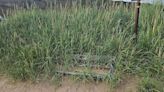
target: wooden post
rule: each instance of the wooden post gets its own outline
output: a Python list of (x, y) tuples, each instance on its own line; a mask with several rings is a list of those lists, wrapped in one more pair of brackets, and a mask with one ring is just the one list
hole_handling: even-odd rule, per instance
[(136, 37), (135, 38), (137, 41), (138, 37), (138, 33), (139, 21), (140, 7), (141, 3), (140, 4), (140, 0), (137, 0), (136, 6), (135, 17), (135, 23), (134, 32)]

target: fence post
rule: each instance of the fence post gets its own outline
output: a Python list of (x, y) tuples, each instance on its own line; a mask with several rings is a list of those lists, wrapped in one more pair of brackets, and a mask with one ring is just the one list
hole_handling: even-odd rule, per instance
[(136, 6), (135, 9), (136, 7), (135, 14), (135, 23), (134, 30), (135, 38), (137, 41), (138, 37), (138, 33), (139, 21), (140, 7), (141, 3), (140, 0), (137, 0)]

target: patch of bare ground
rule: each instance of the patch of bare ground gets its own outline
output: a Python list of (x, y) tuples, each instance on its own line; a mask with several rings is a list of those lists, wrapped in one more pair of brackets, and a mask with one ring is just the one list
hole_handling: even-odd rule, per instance
[(14, 82), (7, 78), (1, 77), (0, 80), (0, 92), (137, 92), (137, 86), (138, 80), (136, 78), (132, 78), (130, 77), (126, 79), (128, 80), (123, 80), (119, 86), (113, 91), (114, 90), (110, 90), (110, 85), (103, 82), (95, 83), (97, 82), (77, 82), (71, 80), (67, 78), (63, 79), (60, 84), (59, 86), (55, 86), (55, 85), (49, 82), (45, 82), (35, 83), (35, 84), (31, 82)]
[(131, 77), (133, 76), (126, 76), (117, 87), (114, 92), (138, 92), (138, 90), (139, 78), (137, 77), (133, 77), (135, 76)]
[(64, 79), (62, 83), (61, 81), (61, 85), (57, 88), (56, 87), (56, 92), (110, 92), (110, 88), (109, 84), (100, 82), (99, 83), (93, 82), (80, 81), (80, 82), (70, 80), (66, 79), (66, 82)]

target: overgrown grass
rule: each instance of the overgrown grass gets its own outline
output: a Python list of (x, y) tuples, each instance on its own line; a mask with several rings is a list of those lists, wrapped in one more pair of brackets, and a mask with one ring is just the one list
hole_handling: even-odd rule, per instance
[[(106, 55), (113, 57), (116, 71), (115, 72), (115, 76), (122, 76), (126, 73), (127, 74), (149, 77), (156, 79), (159, 81), (164, 81), (164, 16), (163, 7), (156, 5), (147, 6), (143, 4), (141, 12), (140, 19), (139, 38), (136, 44), (133, 39), (134, 37), (133, 33), (134, 21), (134, 9), (129, 9), (123, 6), (112, 7), (112, 6), (106, 9), (101, 9), (81, 7), (76, 7), (68, 9), (63, 8), (59, 10), (52, 9), (44, 10), (33, 9), (27, 10), (22, 10), (18, 11), (11, 16), (7, 17), (7, 20), (0, 23), (0, 63), (1, 71), (14, 77), (18, 79), (26, 79), (35, 80), (40, 77), (44, 77), (55, 76), (55, 71), (56, 66), (60, 63), (68, 68), (77, 62), (73, 60), (72, 54)], [(96, 63), (98, 64), (103, 63), (107, 64), (111, 63), (110, 60), (102, 61)], [(149, 92), (148, 90), (143, 92)]]

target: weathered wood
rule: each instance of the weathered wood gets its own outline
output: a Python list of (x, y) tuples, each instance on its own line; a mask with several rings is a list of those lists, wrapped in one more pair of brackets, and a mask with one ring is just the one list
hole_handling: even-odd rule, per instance
[(65, 6), (70, 7), (74, 5), (74, 4), (77, 5), (85, 5), (83, 6), (87, 5), (85, 6), (89, 5), (91, 6), (96, 5), (97, 7), (101, 7), (101, 6), (106, 4), (111, 0), (0, 0), (0, 14), (1, 16), (3, 12), (4, 13), (9, 9), (14, 9), (14, 7), (20, 7), (27, 8), (33, 6), (31, 5), (35, 5), (39, 8), (44, 9), (51, 6), (54, 7), (67, 7)]
[(67, 5), (69, 6), (75, 3), (77, 4), (88, 5), (94, 4), (97, 3), (99, 5), (107, 3), (107, 1), (110, 1), (108, 0), (0, 0), (0, 7), (12, 7), (14, 6), (27, 7), (26, 5), (30, 6), (30, 5), (34, 4), (42, 8), (44, 8), (49, 5), (51, 4), (55, 6), (62, 5), (64, 6)]
[(138, 39), (138, 35), (139, 27), (138, 29), (139, 25), (139, 21), (140, 9), (140, 3), (141, 5), (140, 0), (137, 0), (136, 6), (135, 17), (135, 24), (134, 31), (136, 38), (135, 36), (136, 41)]
[[(94, 55), (78, 54), (73, 54), (75, 55), (71, 55), (75, 60), (76, 58), (77, 64), (73, 65), (73, 67), (68, 68), (70, 69), (63, 70), (62, 66), (64, 65), (59, 65), (59, 68), (56, 69), (56, 73), (61, 75), (68, 76), (73, 76), (84, 77), (93, 78), (95, 80), (102, 80), (108, 77), (109, 78), (111, 78), (114, 73), (115, 69), (114, 70), (113, 61), (116, 60), (112, 57), (107, 55), (100, 56), (98, 55)], [(95, 60), (96, 61), (102, 60), (100, 59), (109, 60), (112, 62), (107, 62), (111, 64), (105, 65), (94, 64)], [(92, 64), (86, 64), (86, 62), (84, 62), (89, 60), (89, 61), (93, 61), (92, 63), (90, 62)], [(88, 70), (87, 71), (89, 70), (90, 71), (89, 73), (84, 71)]]
[(71, 76), (84, 77), (93, 78), (95, 80), (105, 80), (103, 79), (111, 77), (110, 74), (100, 74), (90, 73), (86, 73), (74, 72), (70, 72), (60, 71), (56, 71), (56, 73), (67, 76)]

